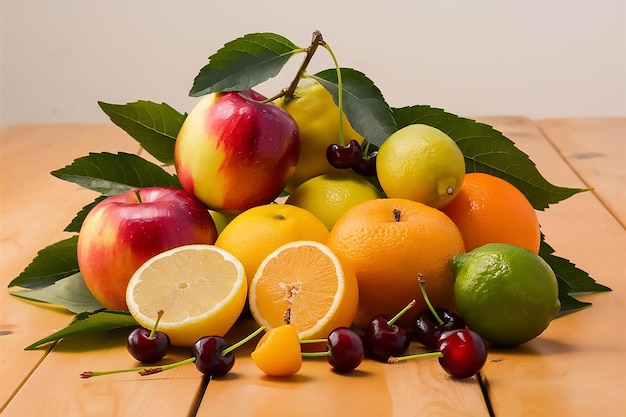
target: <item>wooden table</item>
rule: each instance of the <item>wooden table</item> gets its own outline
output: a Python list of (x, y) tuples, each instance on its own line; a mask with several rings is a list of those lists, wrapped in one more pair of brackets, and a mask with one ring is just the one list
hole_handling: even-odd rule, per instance
[[(262, 376), (247, 355), (255, 343), (237, 352), (237, 362), (228, 377), (207, 383), (192, 364), (145, 378), (132, 373), (80, 380), (82, 370), (117, 369), (135, 365), (123, 345), (127, 329), (64, 340), (33, 351), (23, 351), (25, 346), (68, 324), (73, 316), (60, 308), (30, 302), (11, 296), (5, 287), (32, 260), (38, 250), (67, 236), (61, 231), (79, 209), (95, 197), (94, 193), (52, 177), (49, 173), (92, 151), (141, 152), (135, 142), (113, 124), (15, 125), (1, 131), (1, 233), (0, 350), (0, 411), (3, 416), (242, 416), (314, 416), (329, 415), (356, 416), (488, 416), (490, 403), (496, 416), (621, 416), (626, 408), (626, 316), (624, 307), (626, 236), (626, 119), (572, 119), (532, 120), (522, 117), (480, 118), (503, 132), (533, 159), (544, 176), (554, 184), (573, 187), (594, 187), (594, 191), (576, 195), (539, 214), (542, 229), (558, 255), (571, 260), (602, 284), (612, 287), (613, 292), (584, 295), (580, 299), (593, 302), (593, 307), (556, 319), (540, 337), (514, 350), (491, 350), (482, 377), (486, 387), (483, 391), (477, 378), (455, 380), (447, 377), (434, 360), (411, 361), (393, 366), (367, 361), (353, 375), (335, 375), (323, 360), (307, 360), (297, 377), (280, 381)], [(235, 339), (256, 327), (244, 321), (229, 337)], [(188, 357), (188, 350), (178, 349), (167, 358), (172, 361)]]

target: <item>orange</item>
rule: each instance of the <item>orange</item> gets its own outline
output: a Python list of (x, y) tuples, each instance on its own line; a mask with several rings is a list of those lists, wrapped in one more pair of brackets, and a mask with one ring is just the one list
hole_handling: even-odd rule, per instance
[(324, 243), (328, 239), (329, 232), (323, 222), (307, 210), (293, 205), (279, 204), (267, 204), (249, 209), (239, 214), (227, 224), (219, 235), (215, 245), (228, 251), (240, 260), (244, 266), (249, 284), (258, 267), (265, 257), (278, 247), (286, 243), (298, 240), (312, 240)]
[(452, 257), (464, 252), (463, 238), (454, 223), (440, 211), (427, 205), (412, 200), (391, 198), (366, 201), (351, 208), (338, 220), (331, 232), (327, 244), (341, 258), (346, 260), (355, 270), (359, 288), (359, 307), (353, 324), (363, 329), (375, 315), (384, 315), (391, 318), (414, 298), (417, 302), (413, 310), (400, 318), (397, 323), (412, 327), (412, 320), (417, 312), (427, 307), (419, 287), (418, 274), (422, 274), (426, 280), (426, 290), (433, 306), (455, 309), (453, 290), (454, 279), (451, 261)]
[(455, 222), (462, 234), (466, 250), (470, 251), (487, 243), (509, 243), (523, 247), (537, 254), (540, 246), (540, 227), (535, 209), (521, 191), (505, 180), (485, 173), (468, 173), (465, 178), (462, 188), (454, 199), (441, 210)]
[(259, 325), (264, 326), (268, 332), (277, 327), (289, 323), (297, 332), (300, 339), (311, 339), (326, 338), (331, 331), (340, 326), (350, 326), (355, 315), (358, 303), (358, 290), (356, 277), (351, 269), (347, 266), (324, 244), (313, 241), (297, 241), (283, 245), (270, 254), (261, 264), (251, 282), (249, 290), (249, 306), (252, 315)]
[(152, 257), (137, 270), (129, 281), (126, 294), (127, 305), (131, 314), (139, 324), (150, 329), (154, 327), (158, 310), (164, 310), (163, 315), (158, 325), (158, 330), (165, 332), (170, 338), (172, 344), (178, 346), (191, 346), (200, 338), (207, 335), (216, 335), (223, 336), (233, 325), (245, 307), (247, 284), (242, 264), (231, 254), (224, 250), (211, 245), (198, 244), (178, 247)]

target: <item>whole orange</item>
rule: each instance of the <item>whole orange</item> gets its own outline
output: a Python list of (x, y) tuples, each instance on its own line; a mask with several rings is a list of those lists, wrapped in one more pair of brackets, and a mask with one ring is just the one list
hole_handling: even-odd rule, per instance
[(536, 212), (531, 204), (522, 192), (506, 180), (484, 173), (470, 173), (465, 176), (464, 182), (456, 197), (441, 210), (452, 219), (461, 232), (466, 250), (470, 251), (487, 243), (506, 243), (518, 245), (538, 254), (540, 243), (540, 228)]
[(359, 289), (359, 305), (354, 321), (355, 327), (364, 328), (375, 315), (383, 315), (391, 318), (412, 300), (416, 299), (416, 305), (396, 322), (411, 327), (413, 319), (418, 312), (427, 307), (419, 287), (418, 275), (422, 274), (426, 281), (426, 292), (434, 306), (455, 310), (453, 287), (454, 282), (451, 258), (464, 252), (462, 236), (455, 224), (439, 210), (421, 203), (406, 199), (382, 198), (364, 202), (354, 206), (338, 219), (330, 234), (327, 244), (339, 257), (350, 264), (356, 273)]

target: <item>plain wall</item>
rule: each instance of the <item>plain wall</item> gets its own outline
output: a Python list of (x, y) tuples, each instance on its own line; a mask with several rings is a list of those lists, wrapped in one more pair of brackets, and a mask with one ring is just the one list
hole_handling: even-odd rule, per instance
[[(313, 30), (319, 29), (338, 57), (340, 65), (362, 71), (376, 83), (392, 107), (426, 103), (466, 117), (493, 115), (524, 115), (534, 118), (596, 116), (626, 116), (626, 0), (426, 1), (371, 1), (311, 0), (305, 2), (268, 0), (261, 1), (69, 0), (52, 1), (0, 0), (0, 127), (18, 123), (55, 122), (108, 122), (96, 102), (125, 103), (142, 99), (168, 103), (181, 112), (188, 112), (198, 100), (187, 96), (193, 80), (210, 55), (228, 41), (251, 32), (267, 31), (281, 34), (300, 46), (308, 46)], [(299, 54), (291, 60), (285, 73), (257, 88), (268, 96), (287, 86), (303, 57)], [(332, 62), (325, 50), (318, 50), (309, 71), (313, 72), (332, 67)]]

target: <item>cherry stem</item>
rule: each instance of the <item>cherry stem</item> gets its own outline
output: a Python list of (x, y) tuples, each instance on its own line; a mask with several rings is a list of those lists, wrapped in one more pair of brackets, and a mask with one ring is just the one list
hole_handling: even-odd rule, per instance
[(443, 321), (440, 317), (432, 305), (427, 295), (425, 288), (425, 284), (426, 282), (424, 277), (423, 274), (419, 273), (418, 276), (418, 282), (424, 299), (429, 309), (437, 321), (439, 325), (441, 325), (445, 323)]
[(139, 203), (142, 203), (142, 199), (140, 194), (139, 189), (135, 189), (134, 192), (137, 199)]
[(343, 87), (341, 71), (337, 59), (330, 46), (323, 40), (321, 40), (322, 46), (328, 51), (331, 56), (334, 63), (337, 74), (338, 99), (339, 119), (339, 137), (340, 145), (344, 147), (345, 143), (343, 132)]
[(224, 356), (241, 346), (249, 341), (255, 337), (263, 331), (264, 331), (265, 327), (266, 326), (261, 326), (252, 333), (243, 339), (236, 343), (232, 345), (231, 345), (222, 351), (222, 356)]
[(162, 310), (158, 310), (157, 313), (157, 318), (153, 327), (149, 335), (149, 339), (154, 339), (156, 331), (159, 323), (164, 313), (164, 311)]
[(322, 343), (326, 343), (328, 339), (324, 339), (320, 338), (321, 339), (314, 339), (300, 340), (300, 344), (307, 344)]
[(406, 306), (393, 317), (389, 320), (388, 320), (386, 325), (391, 326), (403, 315), (411, 308), (416, 304), (416, 300), (414, 299)]
[(424, 353), (404, 356), (398, 357), (389, 357), (387, 361), (389, 364), (393, 364), (397, 363), (401, 361), (419, 359), (432, 357), (435, 358), (443, 357), (443, 354), (440, 352), (426, 352), (428, 353)]
[(142, 376), (160, 372), (165, 370), (170, 369), (183, 365), (187, 363), (193, 362), (197, 359), (195, 357), (191, 357), (182, 361), (176, 362), (168, 365), (164, 365), (156, 367), (138, 367), (107, 371), (86, 371), (80, 374), (80, 378), (87, 378), (106, 375), (119, 373), (134, 372), (139, 372)]
[(326, 357), (331, 355), (331, 351), (329, 350), (325, 350), (327, 351), (317, 352), (301, 352), (302, 357)]

